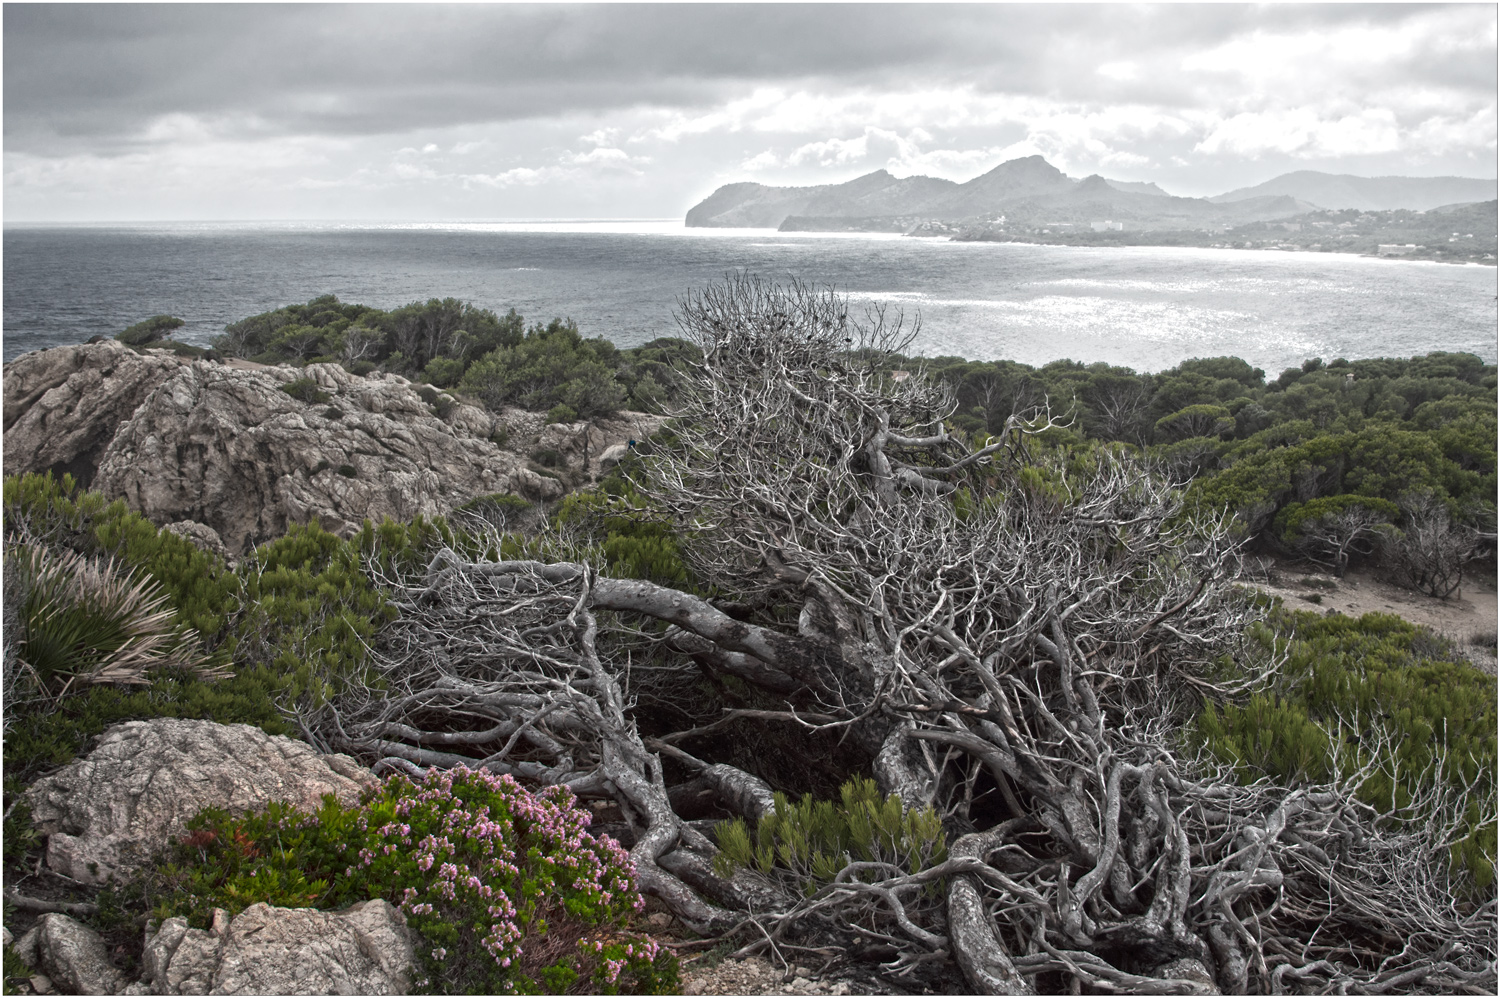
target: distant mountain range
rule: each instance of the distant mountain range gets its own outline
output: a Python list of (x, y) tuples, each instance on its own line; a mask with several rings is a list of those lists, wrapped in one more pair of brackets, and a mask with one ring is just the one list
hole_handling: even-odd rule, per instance
[(747, 182), (723, 186), (686, 213), (688, 227), (736, 227), (824, 230), (866, 229), (904, 232), (916, 225), (954, 225), (996, 222), (1003, 216), (1009, 225), (1083, 227), (1109, 220), (1137, 231), (1226, 227), (1290, 218), (1319, 208), (1416, 209), (1495, 198), (1496, 182), (1463, 178), (1363, 178), (1299, 171), (1259, 185), (1210, 198), (1173, 197), (1152, 183), (1114, 181), (1095, 174), (1081, 180), (1071, 179), (1037, 155), (1006, 162), (964, 184), (922, 175), (898, 179), (883, 169), (841, 184), (782, 188)]
[(1346, 174), (1336, 175), (1310, 171), (1298, 171), (1283, 175), (1261, 184), (1228, 192), (1208, 199), (1216, 203), (1229, 203), (1256, 197), (1285, 195), (1309, 202), (1326, 209), (1358, 209), (1364, 211), (1397, 210), (1425, 211), (1447, 205), (1496, 199), (1497, 181), (1450, 176), (1423, 178), (1393, 176), (1377, 177), (1360, 177)]

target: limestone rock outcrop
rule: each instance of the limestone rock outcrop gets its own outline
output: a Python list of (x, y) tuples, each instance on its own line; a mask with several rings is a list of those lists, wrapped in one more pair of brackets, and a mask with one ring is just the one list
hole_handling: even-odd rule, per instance
[(380, 899), (358, 903), (340, 912), (277, 908), (259, 902), (230, 920), (222, 910), (216, 911), (211, 930), (191, 929), (182, 917), (169, 918), (147, 938), (143, 957), (144, 981), (156, 995), (205, 994), (293, 995), (298, 994), (408, 994), (412, 987), (413, 941), (400, 911)]
[(350, 805), (377, 779), (347, 755), (322, 755), (304, 743), (245, 725), (221, 725), (209, 721), (162, 718), (118, 724), (101, 734), (97, 747), (87, 756), (36, 782), (26, 791), (36, 828), (47, 837), (46, 860), (53, 871), (85, 883), (102, 883), (112, 874), (123, 876), (142, 865), (155, 852), (183, 834), (187, 820), (210, 805), (236, 813), (284, 800), (303, 809), (315, 809), (328, 792)]
[[(314, 520), (329, 531), (348, 537), (366, 520), (441, 515), (482, 494), (514, 493), (534, 501), (554, 499), (601, 470), (599, 457), (612, 446), (656, 431), (662, 420), (633, 412), (594, 422), (546, 425), (543, 416), (515, 409), (496, 414), (451, 400), (431, 405), (407, 380), (396, 375), (354, 376), (336, 364), (247, 369), (171, 356), (141, 356), (114, 340), (28, 353), (4, 366), (5, 463), (7, 472), (70, 471), (111, 498), (120, 498), (159, 525), (192, 521), (217, 534), (231, 558), (284, 533), (289, 525)], [(316, 387), (292, 397), (282, 386), (306, 379)], [(188, 528), (188, 537), (212, 549), (208, 534)], [(532, 460), (539, 453), (553, 463), (547, 468)]]
[(91, 480), (103, 454), (117, 432), (146, 398), (180, 369), (182, 363), (178, 358), (140, 355), (115, 340), (29, 352), (5, 364), (3, 382), (3, 422), (5, 434), (5, 464), (7, 473), (43, 472), (70, 473), (86, 483)]
[[(531, 471), (522, 459), (490, 442), (491, 417), (475, 407), (457, 406), (443, 420), (401, 377), (360, 378), (332, 364), (250, 372), (197, 363), (185, 366), (153, 393), (116, 435), (101, 460), (94, 487), (125, 502), (156, 522), (191, 519), (215, 529), (231, 554), (243, 554), (256, 543), (282, 535), (290, 524), (315, 520), (326, 530), (345, 536), (357, 531), (362, 521), (440, 515), (476, 495), (512, 491), (533, 499), (551, 499), (563, 491), (560, 483)], [(280, 389), (294, 374), (314, 380), (328, 401), (305, 403)]]

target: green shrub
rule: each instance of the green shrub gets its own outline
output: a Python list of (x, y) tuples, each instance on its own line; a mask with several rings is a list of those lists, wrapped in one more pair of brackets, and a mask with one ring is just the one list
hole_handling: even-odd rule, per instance
[[(1273, 618), (1274, 625), (1256, 625), (1250, 636), (1268, 650), (1293, 635), (1278, 684), (1242, 703), (1210, 704), (1197, 721), (1196, 737), (1213, 755), (1236, 766), (1247, 781), (1266, 775), (1286, 784), (1348, 776), (1371, 759), (1376, 746), (1382, 746), (1379, 766), (1360, 788), (1359, 797), (1376, 807), (1406, 809), (1426, 781), (1441, 780), (1460, 796), (1496, 785), (1496, 681), (1462, 660), (1456, 650), (1427, 631), (1392, 615), (1370, 614), (1355, 618), (1298, 612)], [(1493, 882), (1496, 828), (1492, 820), (1486, 823), (1477, 800), (1470, 809), (1468, 835), (1453, 847), (1454, 861), (1483, 889)]]
[[(906, 809), (894, 793), (882, 799), (873, 780), (856, 777), (841, 786), (839, 802), (815, 801), (809, 793), (795, 804), (779, 791), (775, 797), (775, 811), (759, 821), (752, 835), (742, 818), (720, 823), (715, 832), (721, 854), (715, 859), (717, 871), (726, 877), (739, 867), (753, 867), (767, 875), (778, 869), (809, 894), (832, 879), (848, 864), (856, 861), (880, 863), (911, 874), (946, 859), (946, 844), (941, 819), (931, 807), (919, 811)], [(881, 880), (891, 875), (888, 870), (864, 874)]]
[(644, 579), (692, 592), (697, 591), (683, 557), (679, 541), (669, 524), (651, 517), (644, 508), (642, 498), (625, 484), (619, 483), (622, 494), (610, 495), (603, 491), (573, 492), (563, 498), (556, 515), (557, 525), (572, 527), (598, 548), (612, 577)]
[(464, 372), (465, 365), (462, 359), (447, 357), (437, 357), (430, 361), (423, 370), (423, 376), (432, 384), (440, 388), (448, 388), (455, 385)]
[(494, 411), (505, 405), (516, 405), (535, 411), (549, 411), (549, 422), (572, 422), (580, 417), (593, 418), (617, 411), (628, 393), (615, 377), (621, 361), (619, 349), (602, 338), (583, 339), (572, 321), (555, 320), (545, 327), (533, 325), (519, 342), (492, 350), (473, 362), (461, 378), (460, 387)]
[[(29, 980), (37, 972), (29, 967), (10, 944), (6, 944), (3, 948), (4, 995), (30, 993)], [(28, 985), (23, 992), (22, 985)]]
[(6, 868), (20, 866), (41, 843), (41, 837), (32, 823), (29, 804), (26, 800), (22, 799), (6, 810), (3, 821), (3, 855)]
[(289, 733), (278, 708), (319, 701), (349, 678), (367, 681), (368, 647), (379, 624), (395, 614), (361, 569), (363, 556), (395, 558), (425, 544), (428, 558), (435, 529), (421, 518), (410, 525), (371, 528), (353, 541), (342, 540), (314, 526), (298, 527), (245, 557), (238, 574), (227, 571), (221, 561), (95, 493), (78, 490), (72, 479), (32, 475), (4, 480), (4, 510), (8, 546), (23, 543), (98, 559), (111, 559), (149, 577), (169, 597), (178, 614), (174, 640), (186, 640), (190, 630), (199, 634), (209, 666), (234, 666), (235, 675), (212, 683), (169, 663), (147, 666), (151, 686), (132, 690), (107, 684), (68, 694), (49, 712), (32, 711), (6, 720), (5, 773), (27, 781), (48, 768), (68, 762), (106, 727), (123, 721), (165, 716), (255, 724), (274, 734)]
[(285, 680), (280, 696), (288, 702), (303, 698), (316, 705), (348, 679), (374, 683), (376, 678), (366, 669), (369, 645), (380, 622), (393, 618), (395, 611), (361, 569), (362, 555), (359, 541), (345, 541), (313, 524), (294, 525), (284, 537), (257, 548), (240, 566), (246, 608), (238, 629), (237, 660), (263, 663)]
[(326, 419), (336, 421), (342, 419), (344, 414), (341, 410), (335, 407), (329, 407), (320, 414)]
[(171, 332), (185, 325), (185, 320), (167, 315), (158, 315), (135, 324), (116, 334), (116, 339), (130, 346), (141, 347), (149, 344), (155, 346), (160, 341), (165, 341)]
[(340, 475), (347, 478), (357, 478), (357, 470), (353, 465), (343, 464), (338, 467), (337, 472)]
[(57, 481), (49, 474), (6, 477), (3, 488), (6, 541), (75, 551), (85, 555), (112, 558), (148, 574), (172, 599), (179, 629), (195, 631), (215, 664), (222, 664), (233, 649), (232, 618), (240, 607), (240, 582), (219, 560), (178, 535), (163, 531), (137, 513), (128, 510), (123, 501), (107, 502), (101, 494), (80, 489), (70, 474)]
[(280, 389), (295, 399), (308, 404), (325, 403), (331, 400), (331, 396), (319, 388), (316, 381), (310, 378), (299, 378), (281, 385)]
[(677, 986), (676, 960), (651, 940), (630, 935), (625, 928), (644, 904), (633, 883), (629, 855), (612, 840), (587, 834), (589, 816), (561, 786), (530, 794), (509, 777), (462, 769), (430, 772), (419, 785), (397, 774), (355, 808), (341, 806), (330, 796), (314, 815), (280, 805), (238, 819), (212, 809), (193, 818), (171, 861), (157, 868), (156, 877), (169, 892), (156, 909), (157, 918), (184, 914), (193, 925), (207, 926), (214, 906), (236, 913), (255, 902), (336, 909), (366, 899), (383, 898), (401, 909), (417, 938), (418, 988), (435, 992), (497, 994), (567, 988), (595, 993), (667, 993)]

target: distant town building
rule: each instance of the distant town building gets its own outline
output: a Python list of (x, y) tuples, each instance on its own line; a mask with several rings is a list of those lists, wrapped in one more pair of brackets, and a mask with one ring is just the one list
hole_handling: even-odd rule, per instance
[(1106, 220), (1091, 222), (1091, 227), (1094, 232), (1111, 231), (1123, 231), (1124, 226), (1122, 222)]
[(1381, 256), (1395, 256), (1406, 255), (1426, 247), (1414, 244), (1378, 244), (1377, 253)]

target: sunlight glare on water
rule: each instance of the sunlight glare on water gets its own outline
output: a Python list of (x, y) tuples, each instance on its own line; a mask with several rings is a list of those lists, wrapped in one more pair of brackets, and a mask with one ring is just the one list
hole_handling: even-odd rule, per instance
[(1323, 254), (1140, 247), (1104, 248), (956, 242), (881, 234), (780, 233), (767, 230), (686, 229), (679, 220), (536, 220), (398, 223), (188, 223), (99, 226), (7, 226), (4, 233), (4, 355), (112, 334), (153, 314), (172, 314), (187, 320), (181, 338), (205, 345), (231, 321), (325, 294), (386, 309), (433, 297), (456, 297), (503, 313), (513, 307), (531, 322), (571, 316), (585, 336), (604, 335), (623, 347), (678, 333), (673, 311), (682, 295), (734, 271), (832, 286), (861, 303), (920, 317), (922, 333), (914, 348), (924, 354), (1042, 363), (1063, 358), (1159, 371), (1194, 356), (1238, 355), (1272, 375), (1309, 357), (1408, 356), (1438, 350), (1463, 350), (1496, 360), (1496, 268)]

